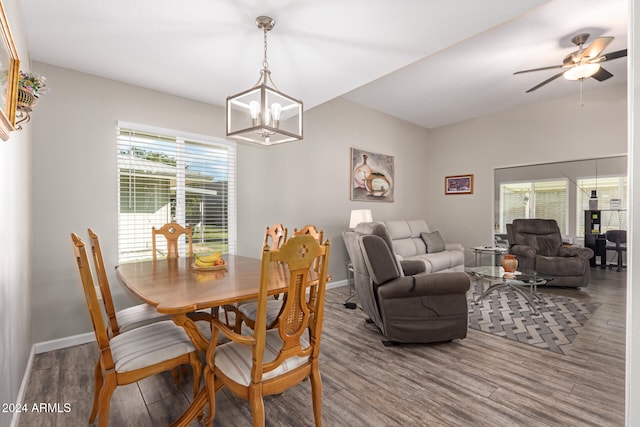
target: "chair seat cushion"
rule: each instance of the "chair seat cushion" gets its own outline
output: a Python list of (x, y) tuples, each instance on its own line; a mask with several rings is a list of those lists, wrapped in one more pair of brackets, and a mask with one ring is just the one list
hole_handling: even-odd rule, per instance
[[(271, 325), (277, 318), (277, 317), (280, 312), (283, 303), (283, 299), (282, 298), (278, 299), (267, 299), (267, 312), (266, 321), (267, 325)], [(257, 301), (254, 300), (240, 305), (237, 308), (239, 312), (249, 319), (255, 321), (256, 317), (257, 309)]]
[(119, 310), (116, 314), (116, 318), (118, 322), (120, 332), (124, 332), (159, 321), (167, 320), (171, 320), (171, 315), (158, 313), (156, 309), (150, 305), (146, 304), (142, 304)]
[(195, 347), (182, 327), (176, 325), (171, 321), (161, 321), (122, 333), (110, 340), (110, 345), (117, 372), (127, 372), (156, 364), (195, 351)]
[[(235, 342), (231, 342), (215, 349), (215, 365), (217, 369), (236, 383), (246, 386), (250, 384), (252, 361), (252, 346), (241, 344)], [(265, 350), (263, 358), (263, 364), (274, 360), (282, 346), (282, 341), (277, 330), (268, 330), (266, 333), (266, 339)], [(263, 381), (276, 377), (294, 369), (309, 361), (309, 357), (293, 356), (289, 358), (277, 368), (263, 374)], [(300, 343), (303, 348), (309, 347), (308, 338), (306, 334), (301, 337)]]

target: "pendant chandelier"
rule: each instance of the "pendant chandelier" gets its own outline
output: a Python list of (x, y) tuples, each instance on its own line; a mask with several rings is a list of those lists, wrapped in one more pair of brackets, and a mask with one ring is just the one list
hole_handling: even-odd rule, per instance
[(264, 33), (264, 56), (259, 78), (256, 84), (251, 88), (232, 96), (227, 97), (227, 136), (231, 138), (264, 145), (271, 145), (300, 140), (303, 138), (302, 131), (302, 115), (303, 103), (279, 91), (271, 79), (267, 58), (267, 33), (274, 27), (275, 22), (272, 18), (265, 16), (258, 16), (255, 23)]

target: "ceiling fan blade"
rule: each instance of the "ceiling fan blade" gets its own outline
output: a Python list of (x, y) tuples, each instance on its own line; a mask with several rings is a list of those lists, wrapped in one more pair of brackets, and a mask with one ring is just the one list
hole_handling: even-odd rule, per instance
[(593, 78), (599, 81), (603, 81), (613, 77), (613, 74), (601, 67), (600, 68), (594, 75), (592, 75)]
[(550, 66), (538, 68), (533, 69), (525, 70), (514, 72), (514, 75), (531, 72), (546, 70), (554, 69), (563, 68), (563, 65), (553, 65), (555, 66)]
[(601, 62), (616, 59), (622, 57), (626, 57), (627, 55), (627, 49), (623, 49), (621, 50), (612, 52), (602, 55), (598, 58), (598, 62)]
[(592, 42), (589, 46), (584, 49), (578, 58), (578, 60), (587, 59), (593, 59), (599, 56), (602, 51), (613, 41), (614, 37), (599, 37)]
[(529, 93), (541, 87), (554, 80), (558, 78), (564, 74), (564, 70), (563, 72), (558, 73), (555, 75), (546, 80), (539, 84), (526, 91), (526, 93)]

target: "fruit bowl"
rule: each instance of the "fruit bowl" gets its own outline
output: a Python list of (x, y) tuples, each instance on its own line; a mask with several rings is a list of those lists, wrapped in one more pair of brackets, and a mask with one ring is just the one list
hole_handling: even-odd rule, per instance
[(224, 263), (219, 265), (211, 266), (199, 266), (194, 263), (191, 264), (193, 270), (196, 271), (218, 271), (226, 269), (227, 265), (226, 262)]
[(212, 254), (204, 255), (200, 255), (196, 254), (192, 267), (196, 271), (217, 271), (222, 270), (226, 268), (226, 263), (222, 257), (222, 253), (218, 251)]

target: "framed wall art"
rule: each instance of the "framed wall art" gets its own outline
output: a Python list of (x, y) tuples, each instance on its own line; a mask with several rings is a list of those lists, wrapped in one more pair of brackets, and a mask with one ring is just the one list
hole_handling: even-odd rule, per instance
[(395, 168), (393, 156), (376, 153), (355, 148), (351, 148), (351, 155), (350, 194), (351, 200), (358, 201), (371, 201), (394, 202), (394, 178)]
[(466, 174), (468, 175), (446, 176), (445, 179), (445, 195), (460, 194), (473, 194), (473, 174)]
[(9, 27), (2, 3), (0, 1), (0, 32), (2, 39), (0, 43), (0, 138), (5, 141), (9, 139), (10, 132), (14, 130), (16, 114), (18, 85), (19, 77), (19, 60), (16, 47)]

